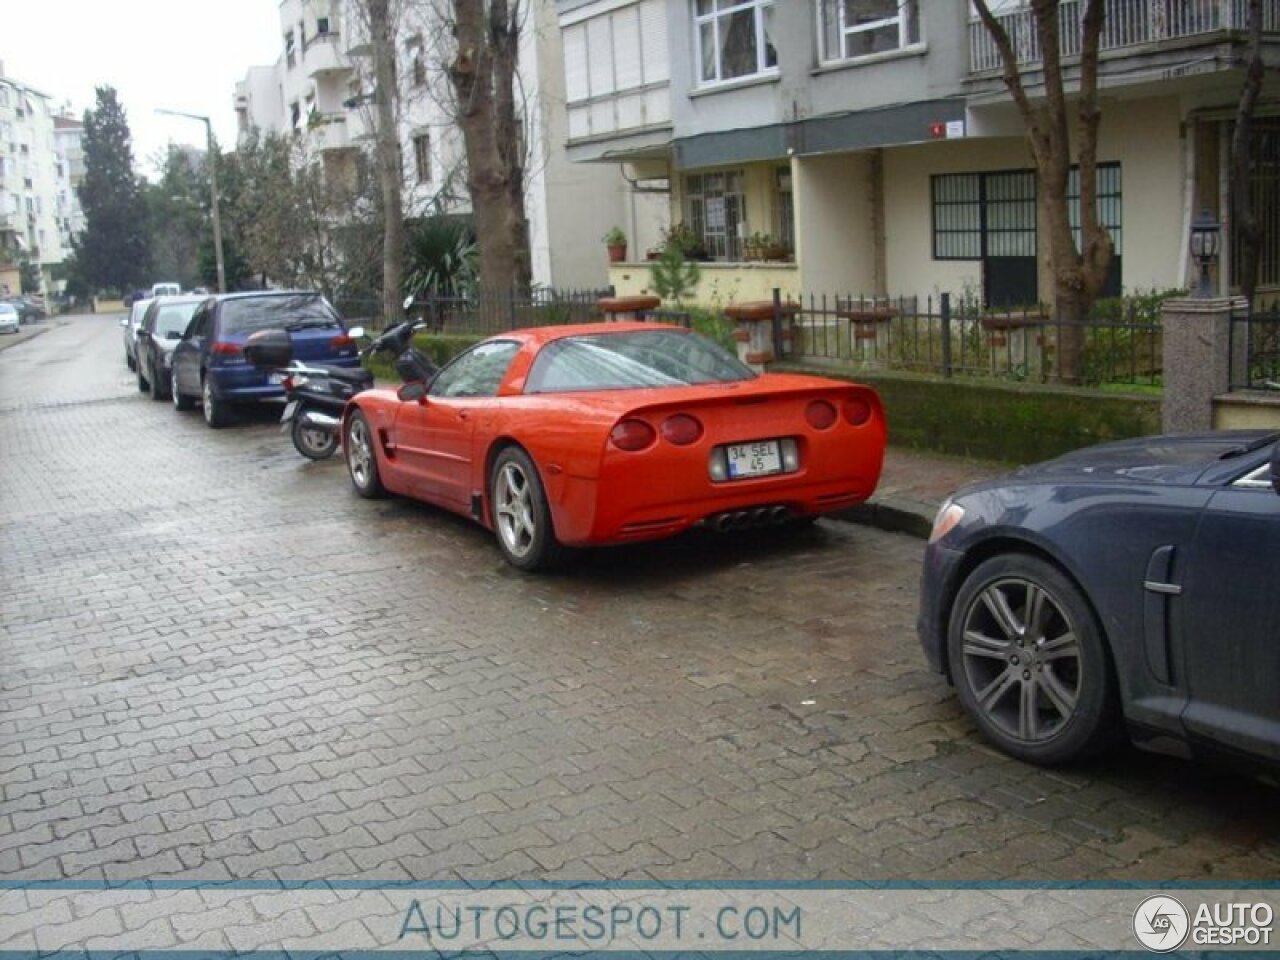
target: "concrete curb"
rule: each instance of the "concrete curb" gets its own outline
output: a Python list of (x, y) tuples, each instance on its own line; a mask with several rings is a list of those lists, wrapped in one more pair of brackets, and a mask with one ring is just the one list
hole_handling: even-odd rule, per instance
[(930, 533), (937, 507), (906, 498), (887, 496), (874, 498), (868, 502), (833, 515), (837, 519), (847, 522), (869, 526), (888, 531), (902, 533), (921, 539), (927, 539)]

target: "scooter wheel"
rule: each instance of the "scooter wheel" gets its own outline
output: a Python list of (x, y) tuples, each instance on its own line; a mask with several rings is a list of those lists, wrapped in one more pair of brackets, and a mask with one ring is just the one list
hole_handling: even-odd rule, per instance
[(294, 446), (301, 455), (310, 459), (319, 461), (331, 457), (336, 451), (338, 444), (337, 430), (331, 431), (305, 425), (298, 416), (293, 420), (291, 435)]

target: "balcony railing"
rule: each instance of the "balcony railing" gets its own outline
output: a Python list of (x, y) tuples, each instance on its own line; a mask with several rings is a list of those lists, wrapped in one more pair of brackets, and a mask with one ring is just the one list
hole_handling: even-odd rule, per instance
[[(1188, 39), (1221, 32), (1246, 29), (1248, 0), (1107, 0), (1100, 46), (1101, 51), (1117, 50), (1173, 40)], [(1043, 59), (1031, 8), (1019, 8), (997, 17), (1008, 33), (1020, 64), (1034, 63)], [(1003, 66), (998, 49), (985, 25), (975, 18), (969, 26), (970, 72), (978, 74), (1001, 70)], [(1063, 0), (1060, 6), (1060, 53), (1065, 58), (1079, 55), (1081, 46), (1083, 3), (1079, 0)], [(1263, 32), (1280, 32), (1280, 0), (1263, 0)]]

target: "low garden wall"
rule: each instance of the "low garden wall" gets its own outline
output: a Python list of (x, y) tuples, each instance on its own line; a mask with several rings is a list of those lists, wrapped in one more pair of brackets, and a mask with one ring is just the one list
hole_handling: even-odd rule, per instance
[[(867, 384), (877, 390), (886, 409), (890, 444), (957, 455), (1027, 464), (1099, 442), (1158, 433), (1161, 425), (1161, 397), (1029, 384), (1000, 383), (876, 372), (851, 372), (825, 367), (804, 367), (805, 371)], [(802, 369), (789, 363), (787, 369)]]

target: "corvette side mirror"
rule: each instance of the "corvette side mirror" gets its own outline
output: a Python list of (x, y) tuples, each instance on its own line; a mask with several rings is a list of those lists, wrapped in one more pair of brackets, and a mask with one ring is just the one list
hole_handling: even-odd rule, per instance
[(419, 382), (410, 382), (402, 385), (397, 392), (398, 399), (404, 402), (416, 402), (421, 405), (426, 405), (427, 401), (427, 388), (426, 384)]

